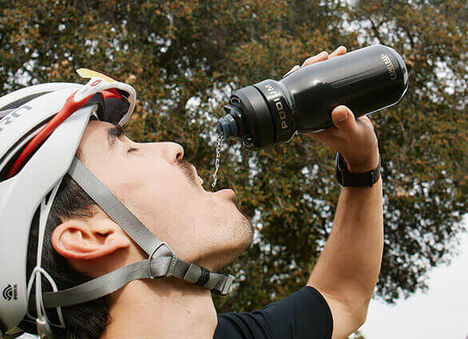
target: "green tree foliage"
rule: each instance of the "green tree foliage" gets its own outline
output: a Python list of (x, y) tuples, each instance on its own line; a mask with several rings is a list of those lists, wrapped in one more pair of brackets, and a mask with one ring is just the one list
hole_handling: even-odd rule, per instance
[[(196, 165), (205, 182), (209, 182), (214, 160), (214, 122), (223, 115), (222, 108), (232, 90), (267, 78), (278, 79), (294, 65), (299, 64), (308, 56), (344, 45), (350, 50), (379, 42), (393, 47), (402, 54), (410, 70), (410, 89), (400, 105), (373, 115), (382, 156), (385, 202), (385, 244), (383, 264), (376, 294), (390, 302), (424, 287), (429, 269), (448, 260), (452, 254), (462, 215), (466, 212), (467, 180), (466, 135), (467, 125), (464, 103), (466, 84), (465, 48), (466, 14), (463, 0), (366, 1), (303, 1), (228, 0), (206, 1), (128, 1), (106, 0), (45, 1), (41, 0), (20, 1), (4, 0), (0, 4), (0, 94), (28, 85), (52, 81), (80, 81), (74, 71), (78, 66), (98, 69), (130, 83), (138, 90), (139, 102), (128, 129), (132, 137), (139, 141), (175, 140), (185, 147), (187, 159)], [(340, 186), (335, 182), (333, 152), (303, 136), (297, 136), (292, 142), (249, 153), (234, 141), (224, 148), (219, 186), (235, 187), (241, 207), (252, 220), (257, 231), (253, 246), (228, 269), (238, 277), (237, 288), (229, 298), (217, 299), (218, 310), (245, 310), (257, 308), (291, 293), (304, 285), (331, 229)]]

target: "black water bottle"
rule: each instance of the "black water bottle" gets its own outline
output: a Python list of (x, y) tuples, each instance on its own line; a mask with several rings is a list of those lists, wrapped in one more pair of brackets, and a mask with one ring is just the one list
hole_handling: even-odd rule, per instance
[(267, 79), (254, 85), (245, 87), (233, 92), (228, 103), (224, 108), (227, 114), (217, 122), (218, 132), (226, 138), (237, 137), (242, 139), (245, 146), (259, 148), (283, 141), (289, 141), (297, 131), (319, 131), (332, 126), (331, 113), (335, 107), (342, 104), (348, 106), (357, 117), (389, 107), (398, 103), (404, 95), (408, 87), (408, 73), (402, 57), (392, 48), (381, 45), (376, 45), (357, 50), (331, 59), (304, 67), (279, 81)]

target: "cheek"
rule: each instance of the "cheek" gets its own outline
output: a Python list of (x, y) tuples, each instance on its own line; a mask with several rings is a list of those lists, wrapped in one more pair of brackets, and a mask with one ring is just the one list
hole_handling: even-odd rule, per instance
[(149, 159), (141, 158), (118, 162), (121, 165), (107, 166), (112, 168), (109, 172), (104, 182), (117, 196), (143, 223), (147, 227), (163, 241), (170, 243), (174, 250), (183, 250), (183, 245), (193, 241), (193, 235), (202, 231), (203, 225), (207, 222), (211, 208), (207, 208), (207, 202), (203, 195), (194, 188), (181, 169), (161, 159)]

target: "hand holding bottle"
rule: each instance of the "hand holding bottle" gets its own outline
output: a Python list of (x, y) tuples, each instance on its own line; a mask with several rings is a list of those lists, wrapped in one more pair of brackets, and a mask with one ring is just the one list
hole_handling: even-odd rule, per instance
[[(348, 107), (342, 105), (337, 107), (332, 111), (331, 116), (334, 126), (319, 132), (305, 134), (317, 140), (330, 147), (334, 150), (342, 154), (346, 161), (350, 172), (357, 173), (366, 172), (374, 169), (378, 166), (379, 160), (378, 141), (371, 122), (367, 116), (362, 116), (356, 119), (354, 115)], [(301, 66), (297, 65), (292, 68), (286, 75), (288, 75), (308, 65), (346, 54), (346, 47), (340, 46), (330, 55), (324, 51), (315, 56), (308, 58)]]

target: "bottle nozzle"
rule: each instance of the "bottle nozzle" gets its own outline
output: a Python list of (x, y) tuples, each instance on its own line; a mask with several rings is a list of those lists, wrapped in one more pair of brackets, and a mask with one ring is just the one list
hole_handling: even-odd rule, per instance
[(224, 117), (219, 119), (217, 123), (217, 129), (219, 134), (223, 135), (224, 139), (227, 139), (233, 137), (237, 137), (239, 134), (239, 130), (236, 122), (234, 118), (231, 114), (228, 114)]

